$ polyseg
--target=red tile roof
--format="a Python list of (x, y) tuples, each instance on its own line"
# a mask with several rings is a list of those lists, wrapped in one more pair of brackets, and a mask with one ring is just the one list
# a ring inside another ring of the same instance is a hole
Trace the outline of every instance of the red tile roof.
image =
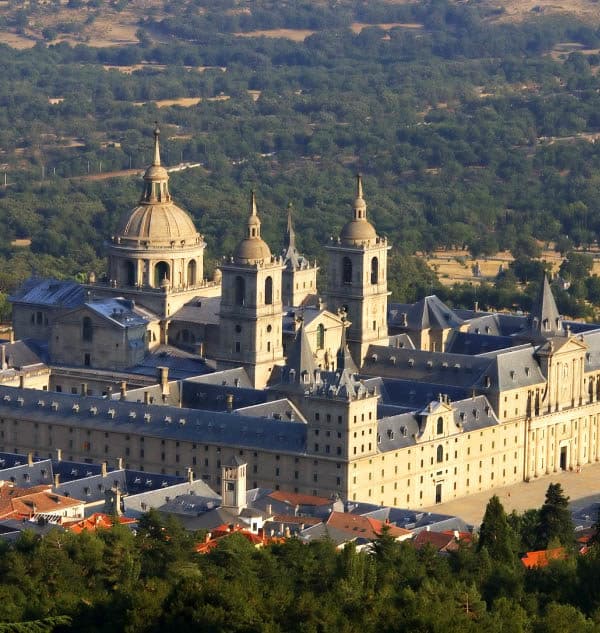
[[(4, 485), (0, 490), (5, 494), (0, 496), (0, 518), (7, 518), (30, 517), (36, 514), (61, 514), (67, 509), (76, 507), (84, 504), (84, 502), (76, 499), (52, 493), (48, 486), (44, 486), (42, 491), (39, 491), (40, 485), (29, 489), (25, 489), (10, 487), (5, 489)], [(12, 489), (13, 495), (9, 494)]]
[(207, 536), (207, 540), (196, 545), (196, 551), (199, 553), (209, 553), (212, 549), (216, 548), (221, 540), (235, 533), (239, 534), (256, 547), (263, 547), (264, 545), (284, 541), (284, 539), (267, 537), (263, 534), (256, 534), (246, 529), (236, 526), (232, 528), (228, 526), (224, 525), (213, 530), (211, 534)]
[(336, 512), (332, 512), (326, 522), (327, 526), (347, 533), (355, 538), (363, 538), (373, 540), (377, 538), (381, 534), (384, 527), (388, 527), (388, 534), (395, 538), (411, 535), (410, 530), (405, 529), (390, 525), (375, 519), (349, 513)]
[(412, 542), (417, 549), (421, 549), (427, 545), (431, 545), (439, 552), (455, 551), (458, 547), (458, 542), (453, 532), (442, 532), (426, 531), (426, 530), (418, 533)]
[[(110, 529), (113, 524), (113, 517), (104, 513), (94, 513), (94, 514), (82, 520), (70, 523), (65, 527), (75, 533), (79, 533), (83, 531), (94, 531), (98, 529)], [(121, 516), (122, 517), (118, 517), (118, 522), (122, 525), (136, 523), (137, 520)]]
[(567, 556), (564, 548), (562, 547), (550, 549), (528, 552), (521, 559), (521, 561), (525, 567), (529, 569), (537, 567), (544, 567), (548, 565), (551, 560), (564, 560)]

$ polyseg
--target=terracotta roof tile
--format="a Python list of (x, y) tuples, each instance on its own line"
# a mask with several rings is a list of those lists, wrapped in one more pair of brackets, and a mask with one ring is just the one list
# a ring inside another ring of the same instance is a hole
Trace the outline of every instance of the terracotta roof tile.
[(354, 537), (375, 540), (381, 533), (383, 528), (387, 526), (389, 535), (396, 538), (412, 534), (409, 530), (390, 525), (375, 519), (349, 513), (336, 512), (332, 512), (326, 522), (327, 526), (334, 528), (340, 531), (345, 532)]
[(525, 567), (529, 569), (537, 567), (544, 567), (548, 565), (551, 560), (564, 560), (567, 556), (564, 548), (560, 547), (552, 549), (527, 552), (526, 555), (521, 558), (521, 561)]
[(272, 499), (292, 505), (319, 506), (327, 505), (331, 503), (331, 500), (326, 498), (315, 496), (289, 492), (285, 491), (273, 491), (267, 496)]

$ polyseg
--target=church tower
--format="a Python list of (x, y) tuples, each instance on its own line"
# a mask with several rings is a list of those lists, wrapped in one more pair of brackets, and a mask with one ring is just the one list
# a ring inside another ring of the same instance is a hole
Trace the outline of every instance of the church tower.
[(220, 506), (232, 510), (238, 515), (246, 506), (246, 470), (247, 464), (235, 455), (227, 464), (222, 467), (221, 480), (221, 492), (222, 502)]
[(167, 319), (184, 304), (201, 292), (206, 293), (208, 284), (203, 278), (203, 260), (205, 244), (188, 213), (174, 203), (169, 190), (169, 174), (161, 162), (160, 147), (160, 131), (157, 125), (154, 131), (154, 149), (152, 163), (144, 173), (142, 194), (137, 206), (123, 215), (118, 228), (108, 245), (108, 278), (106, 284), (99, 283), (90, 288), (97, 296), (114, 295), (133, 299), (154, 312), (163, 320), (161, 342), (166, 343)]
[(296, 247), (296, 240), (292, 220), (292, 208), (291, 203), (288, 207), (287, 226), (284, 241), (284, 247), (282, 255), (284, 265), (283, 278), (283, 305), (298, 307), (317, 302), (316, 292), (317, 274), (318, 268), (315, 264), (311, 265), (307, 258), (300, 254)]
[(283, 264), (281, 259), (273, 256), (268, 246), (261, 237), (255, 195), (252, 191), (245, 239), (239, 243), (232, 257), (224, 260), (220, 267), (222, 274), (222, 292), (220, 308), (218, 367), (222, 369), (244, 366), (255, 388), (261, 389), (266, 386), (274, 365), (283, 363), (282, 326), (282, 278)]
[(387, 300), (389, 293), (387, 287), (387, 253), (390, 248), (385, 237), (379, 237), (371, 223), (367, 219), (367, 209), (363, 194), (361, 178), (358, 174), (356, 197), (354, 204), (353, 217), (343, 228), (338, 240), (332, 239), (326, 248), (329, 256), (327, 302), (329, 310), (334, 311), (342, 307), (346, 312), (350, 325), (347, 331), (347, 342), (356, 364), (361, 368), (369, 345), (388, 345), (387, 318)]

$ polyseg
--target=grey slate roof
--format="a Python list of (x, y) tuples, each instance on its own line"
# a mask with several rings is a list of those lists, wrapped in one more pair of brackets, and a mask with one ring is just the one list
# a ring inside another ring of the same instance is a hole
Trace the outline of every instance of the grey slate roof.
[(243, 388), (252, 389), (252, 384), (246, 372), (242, 367), (238, 367), (195, 377), (186, 378), (185, 383), (222, 385), (227, 386), (233, 386)]
[(32, 277), (24, 282), (8, 299), (14, 303), (24, 303), (37, 306), (54, 307), (74, 308), (82, 304), (85, 300), (86, 295), (82, 286), (74, 281), (61, 281), (56, 279), (50, 278), (41, 279), (36, 277)]
[(454, 331), (449, 338), (446, 345), (446, 351), (450, 353), (468, 355), (477, 355), (491, 351), (509, 348), (515, 346), (517, 343), (514, 338), (506, 336), (480, 334), (465, 332)]
[(260, 404), (252, 405), (236, 409), (233, 413), (239, 415), (243, 415), (257, 417), (263, 417), (286, 420), (297, 420), (306, 421), (306, 419), (295, 405), (289, 399), (278, 399)]
[(50, 459), (35, 461), (32, 465), (28, 465), (28, 460), (27, 456), (13, 456), (17, 462), (22, 460), (21, 465), (14, 465), (11, 467), (5, 467), (7, 457), (0, 457), (0, 480), (11, 481), (16, 485), (25, 488), (43, 484), (52, 485), (53, 481), (53, 476), (52, 463)]
[(198, 324), (206, 324), (219, 325), (220, 297), (196, 297), (188, 302), (172, 315), (171, 320), (174, 321)]
[(547, 275), (545, 273), (537, 297), (532, 307), (529, 322), (532, 333), (543, 337), (552, 336), (562, 333), (563, 328), (561, 318), (549, 284)]
[(170, 378), (179, 379), (187, 378), (213, 372), (213, 368), (209, 366), (205, 360), (194, 354), (189, 353), (175, 347), (166, 345), (162, 345), (146, 356), (141, 363), (129, 369), (130, 373), (148, 376), (156, 376), (157, 368), (163, 366), (169, 368), (169, 374)]
[[(383, 418), (378, 420), (378, 447), (381, 452), (397, 450), (416, 444), (421, 431), (420, 416), (418, 411)], [(493, 409), (485, 396), (476, 396), (460, 401), (451, 403), (457, 432), (460, 428), (467, 432), (499, 424), (498, 420)]]
[(70, 425), (76, 420), (78, 427), (145, 435), (151, 437), (177, 439), (209, 444), (228, 445), (234, 447), (261, 448), (265, 450), (306, 452), (306, 424), (298, 421), (283, 421), (258, 417), (253, 418), (212, 411), (185, 409), (164, 406), (106, 400), (101, 398), (45, 392), (41, 398), (39, 391), (0, 386), (0, 416), (9, 417), (18, 407), (20, 416), (26, 415), (28, 419), (44, 424)]
[(462, 319), (450, 308), (446, 305), (435, 295), (430, 295), (415, 303), (411, 304), (392, 304), (390, 307), (388, 321), (390, 327), (397, 327), (406, 328), (412, 330), (435, 329), (444, 329), (457, 327), (463, 323)]
[(112, 324), (122, 328), (147, 325), (152, 320), (156, 320), (147, 311), (137, 307), (133, 301), (118, 297), (120, 298), (108, 298), (96, 301), (87, 302), (85, 305), (92, 311), (98, 315), (106, 319)]

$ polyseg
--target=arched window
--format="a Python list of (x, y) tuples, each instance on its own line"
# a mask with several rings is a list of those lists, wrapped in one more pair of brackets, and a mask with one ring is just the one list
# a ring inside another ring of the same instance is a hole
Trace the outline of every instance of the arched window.
[(443, 446), (441, 445), (440, 444), (437, 448), (437, 463), (439, 463), (443, 462)]
[(273, 281), (271, 276), (268, 276), (265, 281), (265, 304), (269, 305), (273, 303)]
[(125, 261), (125, 273), (126, 285), (130, 286), (134, 286), (136, 282), (135, 267), (134, 262), (130, 261)]
[(323, 324), (319, 324), (317, 328), (317, 349), (322, 349), (324, 348), (325, 338), (325, 329)]
[(92, 322), (91, 318), (87, 316), (83, 318), (82, 325), (82, 340), (85, 342), (91, 342), (93, 339), (93, 331)]
[(371, 261), (371, 284), (374, 285), (378, 283), (378, 277), (379, 279), (378, 270), (378, 259), (377, 257), (373, 257)]
[(352, 284), (352, 262), (349, 257), (344, 257), (342, 265), (342, 280), (344, 284)]
[(245, 306), (245, 281), (243, 277), (237, 276), (235, 279), (234, 289), (235, 297), (234, 296), (235, 305), (241, 306)]
[(439, 417), (437, 421), (437, 434), (441, 434), (444, 432), (443, 423), (443, 418), (441, 417)]
[(159, 288), (164, 278), (168, 280), (170, 279), (169, 274), (170, 268), (167, 262), (162, 261), (155, 264), (154, 286)]
[(191, 260), (188, 264), (187, 271), (187, 281), (188, 285), (196, 285), (196, 272), (197, 268), (195, 260)]

